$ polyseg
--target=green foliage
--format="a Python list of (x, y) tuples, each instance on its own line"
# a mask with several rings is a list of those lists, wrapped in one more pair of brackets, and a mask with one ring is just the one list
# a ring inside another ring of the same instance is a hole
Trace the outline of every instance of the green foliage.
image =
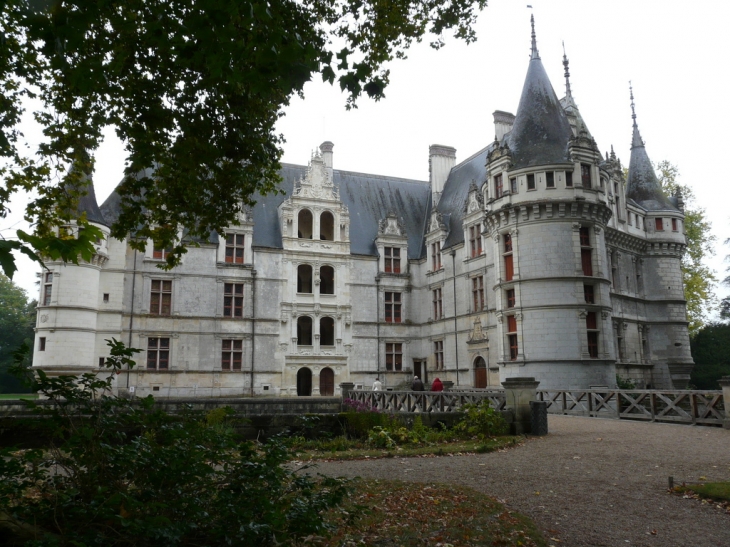
[[(36, 316), (36, 301), (28, 301), (26, 292), (0, 273), (0, 393), (20, 393), (30, 391), (16, 377), (9, 373), (16, 357), (28, 364), (32, 361), (32, 353), (29, 348), (33, 346), (35, 320)], [(29, 351), (18, 352), (23, 346)]]
[(456, 425), (455, 430), (462, 434), (472, 438), (476, 437), (481, 440), (500, 435), (506, 434), (508, 430), (508, 426), (502, 415), (491, 407), (489, 401), (482, 401), (477, 404), (467, 404), (463, 406), (464, 415), (464, 419)]
[(724, 375), (730, 375), (730, 325), (719, 323), (711, 323), (700, 330), (690, 341), (691, 351), (695, 366), (691, 374), (691, 382), (697, 389), (710, 390), (721, 389), (717, 381)]
[(632, 380), (628, 378), (624, 378), (617, 374), (616, 375), (616, 381), (618, 389), (625, 390), (631, 390), (636, 388), (635, 384)]
[(130, 361), (135, 351), (112, 339), (109, 378), (89, 374), (51, 378), (39, 371), (38, 388), (51, 404), (28, 402), (41, 419), (34, 422), (52, 442), (48, 450), (4, 451), (0, 452), (0, 525), (11, 538), (9, 544), (23, 544), (30, 539), (35, 546), (114, 545), (139, 547), (165, 545), (268, 545), (293, 544), (309, 536), (327, 533), (324, 513), (341, 502), (346, 490), (342, 481), (331, 479), (317, 479), (291, 471), (285, 465), (292, 455), (279, 438), (264, 445), (239, 441), (225, 423), (229, 412), (224, 409), (202, 414), (189, 411), (174, 417), (154, 408), (152, 396), (139, 400), (110, 396), (114, 373), (134, 364)]
[(687, 243), (687, 247), (681, 263), (690, 335), (694, 335), (707, 322), (708, 314), (714, 308), (715, 297), (713, 288), (717, 280), (714, 272), (703, 263), (705, 257), (713, 255), (716, 238), (711, 232), (711, 225), (703, 208), (696, 206), (696, 199), (691, 187), (678, 181), (680, 169), (664, 159), (657, 166), (660, 182), (665, 192), (670, 195), (680, 192), (685, 204), (685, 217), (684, 226)]
[[(42, 241), (28, 242), (39, 252), (54, 242), (53, 228), (69, 220), (81, 196), (85, 194), (104, 127), (111, 126), (126, 146), (125, 178), (120, 187), (122, 213), (111, 228), (113, 237), (124, 238), (132, 231), (139, 237), (129, 243), (141, 250), (147, 237), (163, 248), (172, 247), (167, 266), (176, 265), (190, 242), (237, 223), (238, 214), (256, 192), (275, 192), (284, 137), (275, 133), (275, 125), (292, 97), (316, 74), (329, 83), (338, 83), (352, 108), (363, 93), (377, 100), (383, 97), (389, 80), (388, 61), (404, 57), (409, 45), (431, 35), (433, 48), (442, 47), (444, 34), (451, 32), (468, 43), (476, 39), (473, 24), (487, 0), (394, 0), (386, 2), (363, 0), (130, 0), (126, 2), (46, 1), (9, 0), (0, 4), (0, 156), (5, 161), (0, 173), (6, 184), (0, 190), (0, 218), (5, 216), (12, 194), (24, 190), (35, 196), (25, 211)], [(26, 143), (19, 124), (28, 98), (35, 98), (41, 105), (34, 117), (43, 126), (44, 140), (38, 145)], [(31, 247), (13, 242), (0, 244), (0, 263), (11, 276), (12, 250), (33, 254)], [(179, 242), (177, 233), (187, 233), (187, 239)], [(64, 259), (72, 260), (78, 255), (71, 251)]]

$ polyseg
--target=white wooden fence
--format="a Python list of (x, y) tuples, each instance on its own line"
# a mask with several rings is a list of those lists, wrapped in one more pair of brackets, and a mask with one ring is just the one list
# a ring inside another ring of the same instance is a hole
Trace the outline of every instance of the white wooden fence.
[[(700, 391), (678, 390), (668, 391), (646, 390), (616, 390), (595, 389), (591, 390), (537, 390), (536, 399), (547, 403), (549, 413), (571, 415), (692, 424), (722, 425), (726, 415), (725, 402), (721, 391)], [(464, 404), (488, 400), (493, 408), (501, 411), (506, 405), (504, 390), (453, 389), (445, 392), (383, 391), (349, 390), (348, 398), (383, 412), (458, 412)]]

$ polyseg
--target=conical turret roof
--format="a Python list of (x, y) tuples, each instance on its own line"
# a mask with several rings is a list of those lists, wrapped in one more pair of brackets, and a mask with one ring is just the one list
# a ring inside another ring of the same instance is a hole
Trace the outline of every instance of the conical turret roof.
[(629, 170), (626, 194), (627, 198), (632, 199), (643, 207), (649, 210), (677, 210), (663, 191), (647, 153), (637, 125), (633, 99), (633, 94), (631, 90), (631, 101), (633, 124), (633, 129)]
[(568, 161), (568, 142), (573, 135), (568, 119), (553, 88), (541, 61), (536, 44), (533, 17), (532, 44), (532, 53), (519, 105), (508, 144), (511, 151), (515, 168), (565, 162)]
[(86, 193), (79, 197), (76, 212), (76, 216), (81, 216), (81, 214), (86, 213), (86, 219), (90, 222), (106, 226), (110, 226), (102, 214), (97, 201), (93, 181), (87, 175), (83, 174), (74, 185), (79, 193)]

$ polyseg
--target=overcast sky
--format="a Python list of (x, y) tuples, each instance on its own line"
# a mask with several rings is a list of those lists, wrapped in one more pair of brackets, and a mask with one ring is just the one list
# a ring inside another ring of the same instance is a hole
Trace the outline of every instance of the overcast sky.
[[(544, 66), (559, 97), (565, 95), (562, 41), (570, 61), (571, 88), (582, 115), (602, 153), (613, 147), (624, 165), (629, 164), (631, 133), (629, 79), (633, 82), (638, 124), (650, 158), (656, 163), (666, 158), (680, 168), (680, 182), (691, 185), (697, 197), (696, 205), (705, 209), (717, 239), (716, 256), (707, 263), (723, 278), (730, 247), (722, 244), (730, 235), (729, 189), (723, 173), (728, 167), (727, 153), (729, 117), (727, 103), (727, 27), (730, 23), (730, 3), (720, 1), (578, 0), (533, 0), (538, 47)], [(407, 60), (391, 63), (391, 82), (384, 100), (377, 103), (364, 98), (356, 110), (345, 111), (345, 96), (329, 85), (313, 82), (305, 87), (305, 100), (295, 98), (277, 128), (286, 138), (284, 162), (306, 164), (313, 149), (326, 139), (334, 142), (334, 168), (424, 180), (428, 179), (428, 145), (441, 144), (456, 147), (458, 163), (494, 140), (493, 110), (516, 112), (531, 50), (528, 2), (493, 0), (479, 18), (476, 43), (467, 46), (447, 37), (447, 46), (437, 52), (423, 43), (412, 49)], [(120, 143), (110, 134), (98, 155), (95, 179), (97, 196), (101, 204), (122, 177), (124, 159)], [(35, 267), (25, 262), (15, 280), (35, 296)], [(721, 285), (716, 292), (721, 296), (730, 292)], [(10, 218), (0, 227), (7, 228)]]

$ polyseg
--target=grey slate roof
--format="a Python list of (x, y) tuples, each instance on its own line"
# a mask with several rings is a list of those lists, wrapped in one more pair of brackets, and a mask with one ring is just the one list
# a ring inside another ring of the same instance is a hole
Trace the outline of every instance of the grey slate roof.
[(486, 177), (486, 159), (494, 144), (490, 144), (452, 169), (447, 179), (440, 199), (437, 205), (437, 210), (442, 213), (444, 222), (447, 226), (449, 231), (443, 247), (448, 248), (464, 241), (464, 235), (462, 224), (464, 213), (464, 208), (468, 195), (471, 182), (475, 181), (480, 188)]
[[(339, 189), (342, 202), (348, 207), (350, 218), (350, 248), (352, 254), (377, 256), (376, 239), (380, 220), (384, 218), (392, 211), (403, 220), (408, 236), (408, 259), (419, 259), (424, 251), (424, 226), (430, 210), (430, 186), (428, 182), (338, 170), (334, 170), (334, 184)], [(253, 208), (254, 231), (253, 246), (279, 249), (283, 247), (278, 212), (279, 205), (292, 194), (294, 183), (306, 174), (307, 167), (283, 163), (281, 173), (283, 179), (279, 187), (284, 193), (253, 196), (257, 203)], [(118, 218), (121, 199), (114, 191), (101, 207), (109, 224)], [(209, 242), (217, 242), (217, 234), (213, 233)]]
[(533, 55), (529, 65), (513, 128), (505, 140), (511, 151), (515, 169), (532, 166), (568, 162), (567, 146), (572, 133), (569, 122), (546, 73), (539, 56)]
[(634, 120), (628, 180), (626, 192), (626, 196), (648, 210), (677, 210), (676, 207), (664, 193), (661, 187), (640, 135), (636, 122)]
[(93, 183), (89, 183), (82, 189), (86, 191), (86, 195), (79, 198), (77, 209), (78, 214), (86, 213), (86, 217), (88, 221), (106, 226), (110, 226), (99, 207), (96, 197)]

